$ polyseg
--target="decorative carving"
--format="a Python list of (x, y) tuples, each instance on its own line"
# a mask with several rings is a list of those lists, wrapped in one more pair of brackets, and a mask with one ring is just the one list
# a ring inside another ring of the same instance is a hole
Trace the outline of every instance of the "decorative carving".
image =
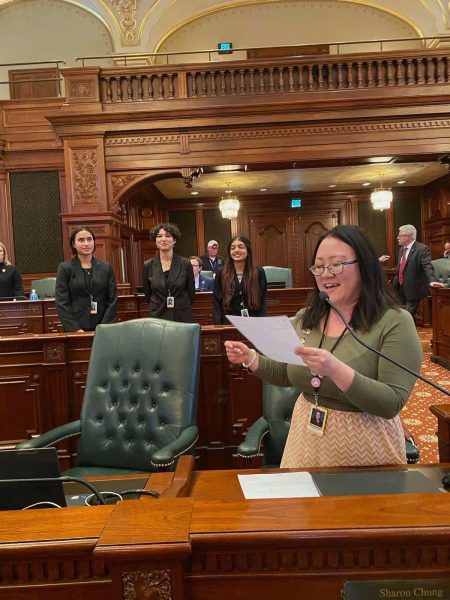
[(124, 600), (172, 600), (171, 572), (168, 570), (162, 570), (149, 572), (140, 571), (122, 572), (123, 596)]
[(46, 362), (54, 362), (61, 361), (63, 357), (63, 344), (49, 344), (45, 346), (44, 354)]
[(73, 150), (73, 168), (74, 190), (74, 203), (93, 203), (97, 201), (98, 194), (97, 175), (97, 151), (94, 149), (81, 149), (79, 150)]
[(116, 137), (108, 138), (105, 143), (106, 146), (127, 145), (144, 145), (155, 144), (180, 143), (180, 136), (176, 134), (168, 134), (166, 135), (143, 136), (121, 137)]
[(220, 347), (219, 338), (217, 337), (211, 337), (205, 336), (203, 340), (203, 351), (206, 353), (210, 353), (214, 354), (219, 353)]
[(135, 31), (137, 23), (135, 18), (138, 0), (107, 0), (107, 3), (118, 13), (120, 21), (121, 37), (126, 46), (126, 44), (132, 45), (136, 43), (136, 35)]
[(139, 177), (138, 175), (119, 175), (111, 177), (111, 181), (113, 189), (113, 198), (115, 198), (126, 185), (132, 181), (133, 181)]
[(2, 562), (2, 586), (38, 584), (51, 582), (54, 583), (55, 579), (55, 567), (59, 577), (66, 585), (70, 583), (84, 581), (102, 580), (109, 575), (109, 568), (108, 564), (102, 561), (91, 561), (79, 558), (73, 559), (64, 556), (64, 560), (58, 561), (37, 559), (32, 561), (22, 561), (15, 563)]
[(95, 96), (94, 90), (93, 81), (89, 80), (80, 80), (76, 81), (70, 81), (70, 98), (94, 98)]
[(338, 573), (344, 570), (359, 570), (364, 573), (369, 569), (380, 569), (398, 572), (402, 569), (410, 569), (419, 568), (424, 571), (428, 568), (433, 569), (446, 568), (449, 548), (447, 544), (433, 544), (425, 548), (419, 544), (391, 546), (380, 546), (374, 540), (372, 543), (350, 549), (344, 549), (340, 546), (324, 548), (319, 546), (315, 547), (293, 548), (281, 548), (277, 551), (249, 550), (202, 554), (196, 555), (192, 561), (192, 575), (199, 575), (207, 573), (210, 577), (215, 573), (222, 575), (227, 573), (240, 574), (292, 573), (298, 575), (302, 573), (323, 573), (325, 564), (328, 572)]

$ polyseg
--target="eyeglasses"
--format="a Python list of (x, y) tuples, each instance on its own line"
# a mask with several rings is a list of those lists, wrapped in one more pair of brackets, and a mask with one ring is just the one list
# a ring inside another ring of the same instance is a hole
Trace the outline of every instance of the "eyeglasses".
[(352, 260), (339, 262), (328, 265), (312, 265), (309, 269), (315, 277), (322, 276), (327, 268), (330, 274), (335, 275), (339, 274), (343, 272), (344, 266), (354, 264), (358, 262), (357, 258)]

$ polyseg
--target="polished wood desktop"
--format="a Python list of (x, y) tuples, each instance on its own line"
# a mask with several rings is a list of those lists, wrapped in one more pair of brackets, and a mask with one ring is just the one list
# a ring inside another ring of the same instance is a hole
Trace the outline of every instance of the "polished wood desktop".
[[(192, 471), (186, 456), (176, 472), (151, 474), (146, 487), (162, 491), (160, 499), (144, 497), (110, 506), (0, 512), (0, 597), (4, 600), (107, 600), (195, 600), (226, 599), (267, 600), (279, 597), (288, 600), (339, 600), (344, 581), (429, 579), (448, 578), (448, 558), (450, 551), (450, 505), (447, 494), (437, 493), (265, 500), (245, 500), (237, 482), (238, 471)], [(439, 466), (421, 467), (423, 473), (431, 472), (437, 482), (447, 470)]]

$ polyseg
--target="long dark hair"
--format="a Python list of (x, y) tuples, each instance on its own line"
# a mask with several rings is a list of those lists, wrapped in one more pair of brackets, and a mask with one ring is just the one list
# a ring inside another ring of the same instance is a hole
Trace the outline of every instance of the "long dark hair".
[(221, 277), (222, 289), (222, 304), (225, 311), (230, 308), (232, 299), (235, 292), (235, 282), (236, 272), (233, 260), (230, 253), (231, 246), (234, 242), (239, 241), (245, 244), (247, 251), (247, 256), (245, 261), (243, 277), (241, 283), (248, 308), (255, 310), (259, 309), (261, 304), (261, 297), (257, 272), (254, 266), (252, 249), (250, 240), (244, 236), (235, 236), (229, 242), (227, 248), (227, 254), (224, 265), (218, 275)]
[(95, 252), (96, 244), (96, 240), (94, 231), (88, 226), (83, 225), (79, 225), (74, 228), (71, 232), (69, 239), (69, 241), (71, 249), (73, 255), (77, 256), (77, 251), (75, 247), (74, 248), (75, 239), (77, 234), (82, 231), (86, 231), (90, 233), (92, 236), (94, 243), (94, 250)]
[[(398, 299), (394, 291), (389, 288), (375, 248), (365, 232), (361, 227), (353, 225), (338, 225), (322, 236), (318, 242), (313, 255), (313, 265), (320, 245), (325, 238), (330, 237), (340, 240), (350, 246), (354, 251), (357, 259), (361, 277), (361, 288), (359, 298), (350, 322), (353, 327), (361, 331), (368, 331), (381, 317), (388, 307), (399, 308)], [(317, 285), (311, 294), (303, 318), (303, 327), (311, 329), (318, 326), (328, 310), (328, 304), (319, 298), (319, 290)]]

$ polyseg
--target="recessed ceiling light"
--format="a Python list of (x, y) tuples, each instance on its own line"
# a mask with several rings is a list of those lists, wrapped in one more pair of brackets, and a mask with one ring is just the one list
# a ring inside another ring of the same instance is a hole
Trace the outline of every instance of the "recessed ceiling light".
[(371, 184), (370, 182), (369, 182), (365, 182), (361, 185), (365, 187), (372, 185)]
[(327, 187), (332, 188), (338, 187), (337, 186), (337, 184), (331, 184)]
[(192, 190), (191, 195), (195, 195), (194, 196), (199, 194), (199, 192), (197, 191), (193, 191)]
[(260, 188), (259, 192), (260, 190), (260, 192), (264, 192), (268, 191), (268, 188)]
[(401, 185), (406, 183), (406, 180), (401, 180), (397, 181), (397, 184)]

